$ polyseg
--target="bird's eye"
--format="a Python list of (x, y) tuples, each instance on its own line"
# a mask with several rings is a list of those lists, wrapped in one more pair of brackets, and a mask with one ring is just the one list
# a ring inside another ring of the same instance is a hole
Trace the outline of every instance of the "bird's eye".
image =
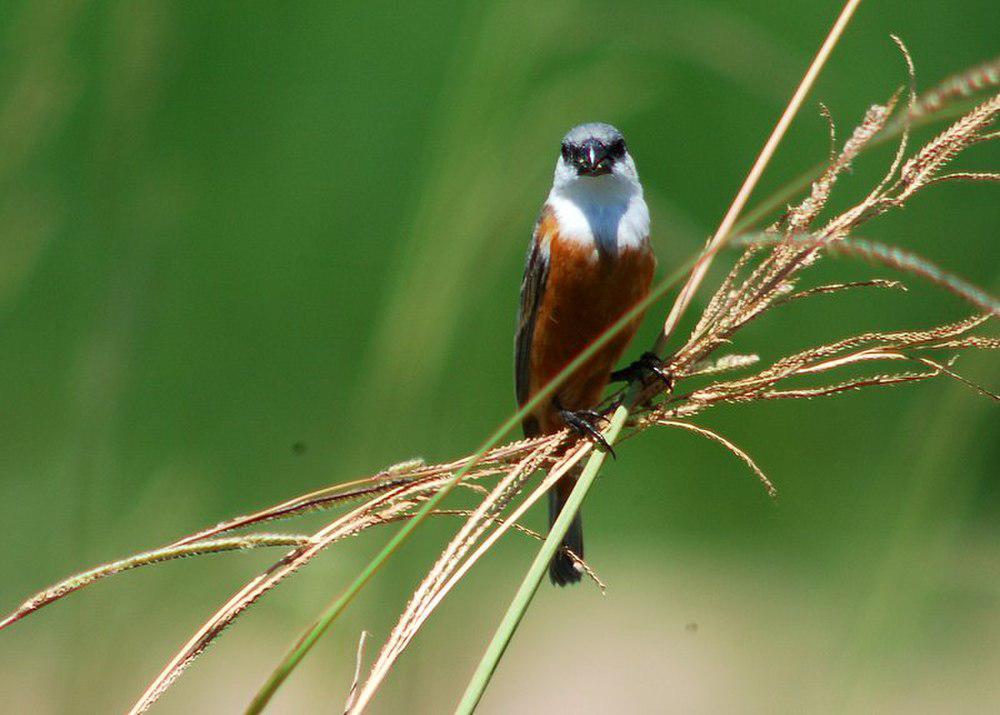
[(562, 158), (566, 161), (570, 161), (571, 157), (571, 149), (569, 145), (564, 142), (561, 146), (561, 152)]
[(609, 148), (609, 155), (618, 160), (624, 156), (626, 149), (624, 140), (620, 138), (612, 143)]

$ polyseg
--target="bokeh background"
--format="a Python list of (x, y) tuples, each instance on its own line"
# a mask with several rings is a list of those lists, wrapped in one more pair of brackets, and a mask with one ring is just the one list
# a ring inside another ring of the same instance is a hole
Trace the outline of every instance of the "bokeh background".
[[(79, 569), (157, 545), (216, 521), (415, 456), (437, 461), (468, 452), (513, 410), (512, 333), (524, 250), (565, 129), (583, 120), (612, 121), (625, 131), (645, 182), (662, 274), (690, 256), (711, 232), (837, 11), (838, 2), (496, 2), (142, 3), (136, 2), (3, 2), (0, 13), (0, 608), (9, 610), (30, 593)], [(996, 407), (956, 383), (938, 382), (820, 401), (721, 409), (703, 420), (749, 450), (780, 488), (776, 505), (728, 452), (689, 433), (663, 430), (630, 442), (607, 468), (585, 506), (589, 557), (610, 590), (542, 588), (481, 707), (482, 712), (886, 713), (995, 712), (1000, 705), (1000, 452)], [(188, 560), (116, 577), (0, 633), (0, 710), (36, 714), (122, 711), (213, 608), (277, 554), (257, 552)], [(921, 87), (996, 55), (1000, 13), (994, 0), (865, 2), (757, 193), (758, 199), (826, 155), (829, 137), (815, 101), (827, 103), (845, 136), (867, 108), (905, 81), (904, 65), (888, 34), (901, 34), (915, 56)], [(161, 713), (238, 712), (304, 627), (387, 537), (385, 531), (340, 544), (249, 612), (160, 702)], [(438, 713), (453, 706), (537, 545), (516, 535), (480, 564), (418, 636), (373, 707), (374, 712)], [(281, 691), (273, 712), (338, 712), (348, 688), (359, 631), (384, 639), (416, 581), (457, 524), (439, 520), (425, 528), (373, 582)], [(1000, 203), (989, 185), (942, 185), (867, 228), (866, 236), (916, 249), (989, 290), (1000, 290), (996, 242)], [(865, 329), (916, 327), (963, 317), (969, 307), (910, 278), (911, 291), (828, 296), (775, 312), (748, 331), (738, 349), (770, 356)], [(886, 148), (867, 156), (837, 190), (842, 203), (867, 191), (891, 157)], [(971, 355), (959, 364), (967, 375), (996, 389), (1000, 379), (995, 356)], [(828, 260), (808, 280), (888, 274), (862, 265)], [(1000, 153), (988, 145), (969, 152), (961, 167), (995, 171)], [(635, 352), (651, 341), (663, 304), (653, 310)]]

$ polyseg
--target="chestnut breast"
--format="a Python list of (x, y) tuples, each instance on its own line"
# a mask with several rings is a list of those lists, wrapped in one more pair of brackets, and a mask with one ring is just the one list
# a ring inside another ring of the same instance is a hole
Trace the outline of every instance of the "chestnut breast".
[[(537, 234), (540, 239), (548, 242), (548, 274), (536, 314), (530, 357), (530, 390), (532, 394), (556, 375), (574, 358), (622, 316), (648, 295), (656, 263), (648, 242), (612, 253), (599, 251), (596, 243), (568, 239), (561, 236), (554, 216), (543, 218)], [(639, 316), (574, 372), (556, 393), (562, 406), (572, 410), (589, 409), (598, 404), (612, 372), (642, 321)], [(542, 433), (562, 429), (563, 422), (550, 402), (536, 410)]]

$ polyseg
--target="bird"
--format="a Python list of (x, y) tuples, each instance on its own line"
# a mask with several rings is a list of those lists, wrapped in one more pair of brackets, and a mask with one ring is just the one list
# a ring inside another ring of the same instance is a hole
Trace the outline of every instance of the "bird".
[[(517, 402), (521, 407), (607, 329), (648, 296), (657, 262), (649, 240), (650, 218), (636, 166), (621, 132), (609, 124), (596, 122), (577, 125), (563, 137), (550, 192), (537, 219), (528, 250), (520, 294), (520, 306), (515, 339), (515, 377)], [(632, 377), (637, 369), (656, 370), (656, 357), (648, 353), (624, 370), (612, 373), (642, 321), (641, 313), (575, 371), (546, 399), (521, 420), (526, 438), (554, 433), (568, 427), (611, 451), (597, 427), (602, 415), (595, 411), (610, 380)], [(578, 512), (548, 568), (552, 584), (563, 586), (581, 581), (581, 570), (566, 550), (583, 559), (582, 521)], [(572, 470), (559, 480), (549, 493), (549, 527), (557, 519), (580, 473)]]

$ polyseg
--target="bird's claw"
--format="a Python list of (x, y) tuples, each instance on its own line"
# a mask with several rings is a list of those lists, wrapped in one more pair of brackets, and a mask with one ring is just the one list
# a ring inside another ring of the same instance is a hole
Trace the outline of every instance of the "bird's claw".
[(664, 368), (664, 361), (653, 352), (644, 352), (639, 359), (627, 366), (611, 373), (611, 382), (630, 382), (637, 379), (644, 379), (648, 375), (652, 375), (662, 381), (668, 390), (673, 386), (673, 379), (669, 371)]
[(616, 459), (616, 453), (610, 444), (599, 430), (595, 427), (594, 422), (601, 420), (608, 421), (607, 417), (593, 410), (584, 410), (574, 411), (560, 408), (560, 415), (570, 429), (589, 440)]
[(575, 412), (576, 415), (581, 416), (591, 423), (598, 421), (602, 421), (606, 424), (611, 422), (609, 418), (605, 413), (590, 409), (586, 409), (584, 410), (579, 410)]

